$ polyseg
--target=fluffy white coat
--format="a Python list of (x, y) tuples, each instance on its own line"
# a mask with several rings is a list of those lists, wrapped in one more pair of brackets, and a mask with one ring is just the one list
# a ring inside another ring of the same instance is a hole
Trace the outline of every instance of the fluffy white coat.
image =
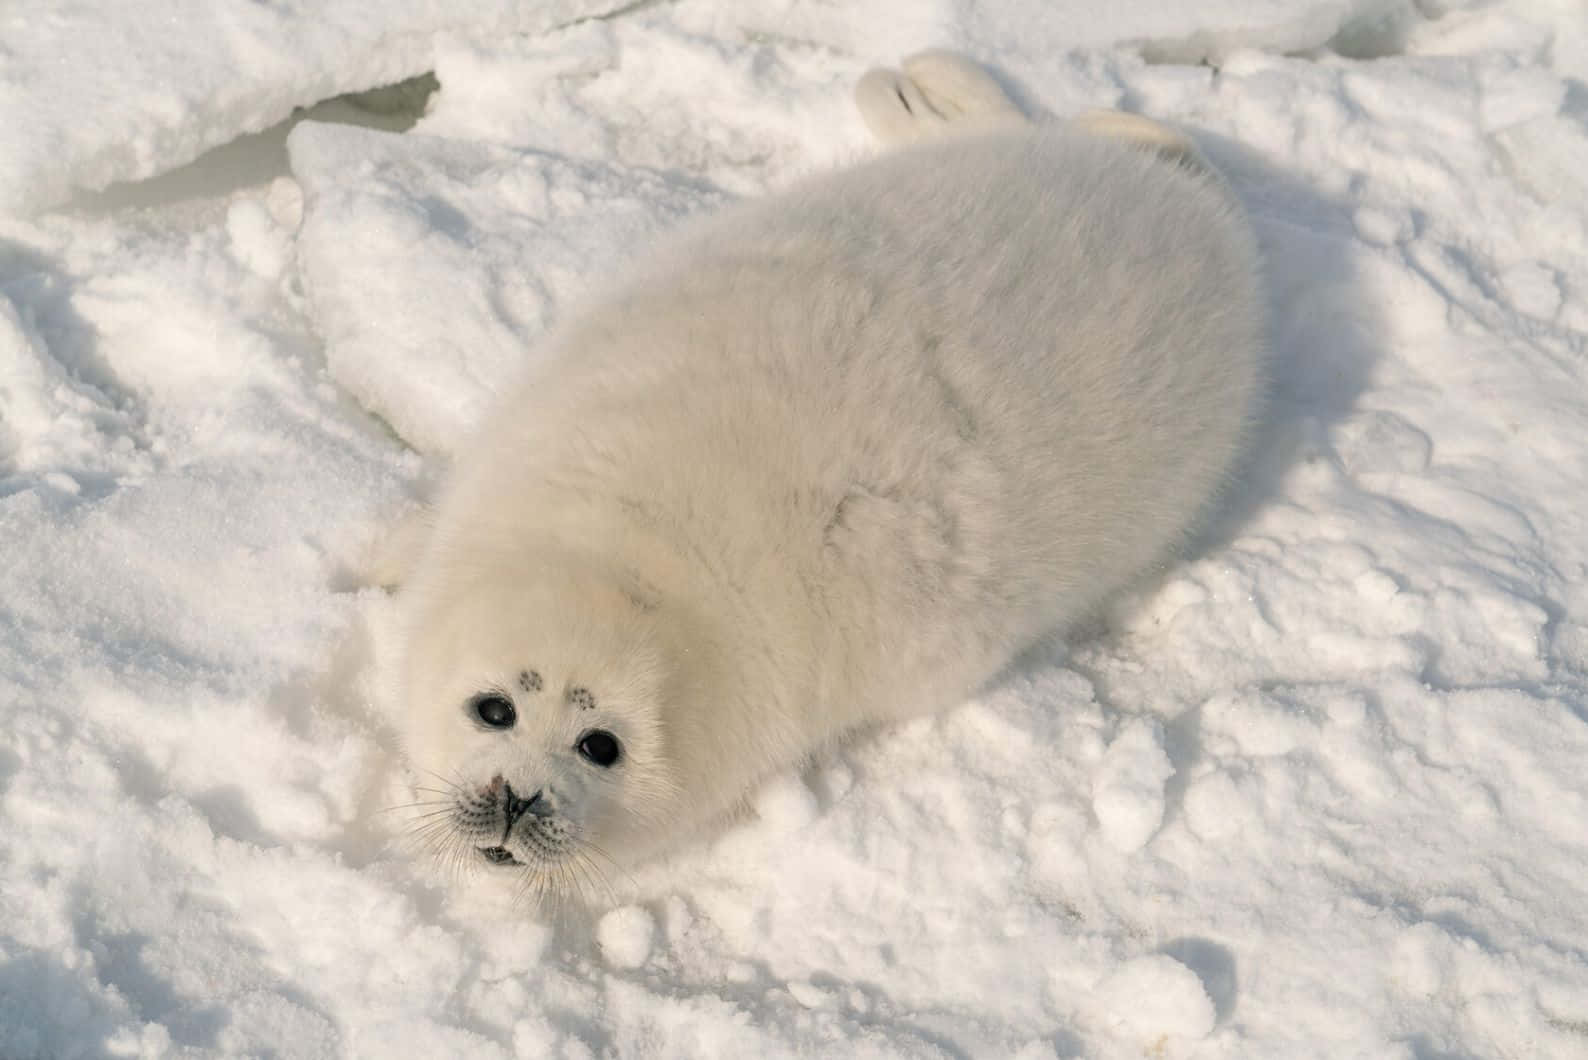
[[(1233, 199), (1177, 133), (1128, 116), (1069, 129), (1025, 125), (1001, 110), (977, 131), (922, 142), (724, 213), (680, 235), (603, 299), (560, 328), (459, 457), (412, 558), (400, 596), (407, 633), (401, 676), (412, 762), (449, 783), (454, 844), (506, 852), (546, 886), (574, 885), (569, 867), (598, 859), (631, 865), (732, 809), (760, 781), (861, 725), (946, 709), (975, 691), (1038, 637), (1064, 627), (1172, 551), (1213, 499), (1238, 456), (1259, 400), (1263, 343), (1255, 243)], [(510, 728), (488, 728), (477, 715), (482, 693), (510, 697), (517, 717)], [(622, 751), (607, 767), (578, 750), (589, 732), (610, 733)], [(503, 783), (535, 806), (516, 823), (496, 808)]]

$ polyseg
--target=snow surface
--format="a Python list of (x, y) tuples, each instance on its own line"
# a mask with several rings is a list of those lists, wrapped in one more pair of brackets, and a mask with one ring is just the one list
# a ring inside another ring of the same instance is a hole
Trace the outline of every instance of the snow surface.
[(0, 164), (0, 209), (34, 209), (57, 205), (78, 188), (100, 189), (115, 181), (143, 178), (181, 164), (241, 133), (262, 131), (301, 107), (352, 90), (371, 90), (430, 70), (437, 41), (453, 32), (489, 34), (544, 30), (611, 13), (623, 0), (381, 0), (376, 18), (366, 4), (335, 0), (135, 0), (21, 0), (0, 12), (0, 126), (6, 130), (4, 160)]
[[(1588, 24), (1575, 0), (1369, 2), (944, 0), (847, 5), (781, 0), (609, 4), (22, 1), (0, 15), (0, 226), (0, 1057), (196, 1056), (1588, 1057)], [(395, 841), (411, 793), (383, 688), (391, 604), (350, 574), (378, 532), (424, 488), (439, 454), (545, 326), (663, 226), (869, 151), (847, 91), (863, 68), (935, 44), (980, 56), (1039, 114), (1118, 104), (1187, 126), (1248, 202), (1268, 256), (1276, 353), (1274, 411), (1253, 469), (1195, 552), (1071, 642), (1032, 653), (993, 689), (951, 713), (866, 737), (764, 787), (746, 819), (707, 844), (611, 884), (610, 907), (550, 917), (487, 878), (448, 882)], [(299, 105), (429, 70), (441, 84), (410, 133), (319, 123), (265, 128)], [(78, 188), (167, 173), (29, 217)]]

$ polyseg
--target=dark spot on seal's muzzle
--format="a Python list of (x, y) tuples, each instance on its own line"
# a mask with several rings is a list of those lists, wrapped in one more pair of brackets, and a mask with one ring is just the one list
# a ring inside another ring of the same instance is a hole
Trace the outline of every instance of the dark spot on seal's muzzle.
[[(546, 809), (542, 801), (542, 792), (538, 790), (526, 799), (518, 796), (509, 784), (504, 782), (501, 788), (502, 806), (507, 822), (506, 832), (510, 832), (514, 824), (527, 812), (532, 812), (539, 816), (545, 815)], [(504, 841), (507, 836), (504, 831)]]
[(516, 865), (521, 864), (502, 844), (506, 843), (515, 825), (526, 813), (542, 816), (549, 814), (549, 808), (538, 789), (527, 798), (521, 798), (499, 774), (484, 791), (485, 797), (496, 799), (504, 820), (500, 845), (476, 848), (485, 859), (496, 865)]

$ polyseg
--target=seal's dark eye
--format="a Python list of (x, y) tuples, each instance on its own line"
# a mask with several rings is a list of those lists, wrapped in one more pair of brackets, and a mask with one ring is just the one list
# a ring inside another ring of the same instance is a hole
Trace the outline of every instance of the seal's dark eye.
[(487, 693), (476, 697), (472, 704), (473, 712), (483, 724), (491, 728), (504, 729), (512, 727), (516, 720), (516, 712), (512, 701), (502, 695)]
[(610, 733), (603, 730), (594, 730), (583, 736), (577, 747), (581, 755), (593, 763), (604, 768), (612, 766), (620, 757), (621, 749), (618, 740)]

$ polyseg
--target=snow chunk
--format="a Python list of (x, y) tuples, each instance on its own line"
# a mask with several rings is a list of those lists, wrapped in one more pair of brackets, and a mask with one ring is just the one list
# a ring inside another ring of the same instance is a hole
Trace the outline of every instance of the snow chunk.
[(419, 449), (446, 452), (481, 418), (496, 388), (525, 363), (526, 350), (556, 315), (559, 307), (668, 224), (720, 197), (714, 190), (681, 177), (500, 146), (305, 122), (288, 138), (291, 165), (307, 196), (298, 250), (308, 298), (325, 338), (330, 371), (351, 393)]
[[(484, 41), (449, 40), (437, 48), (436, 73), (443, 86), (414, 130), (425, 135), (535, 147), (550, 153), (585, 157), (595, 151), (613, 164), (685, 170), (739, 194), (754, 195), (872, 149), (851, 100), (851, 87), (866, 67), (856, 56), (814, 70), (809, 64), (787, 62), (767, 40), (736, 42), (729, 46), (660, 18), (586, 22), (546, 36)], [(898, 52), (876, 57), (894, 62)]]
[(1498, 279), (1518, 310), (1530, 316), (1546, 321), (1554, 318), (1562, 305), (1562, 293), (1558, 277), (1554, 270), (1536, 262), (1522, 262), (1505, 270)]
[(625, 906), (611, 911), (604, 915), (597, 924), (597, 941), (607, 962), (615, 968), (632, 969), (640, 967), (650, 956), (655, 928), (654, 917), (646, 910), (636, 906)]
[(805, 1008), (815, 1010), (832, 1009), (840, 1002), (835, 993), (803, 980), (795, 980), (788, 983), (787, 988), (792, 997)]
[(1425, 999), (1433, 997), (1444, 985), (1451, 956), (1449, 936), (1434, 924), (1423, 921), (1405, 930), (1395, 942), (1391, 955), (1388, 980), (1392, 987), (1413, 997)]
[(1353, 475), (1381, 473), (1419, 473), (1428, 467), (1432, 454), (1432, 442), (1426, 433), (1396, 413), (1380, 410), (1366, 410), (1356, 413), (1336, 425), (1331, 432), (1330, 440), (1344, 468)]
[(1107, 749), (1093, 779), (1093, 809), (1099, 821), (1104, 839), (1119, 852), (1128, 853), (1139, 850), (1160, 827), (1164, 810), (1164, 784), (1174, 771), (1163, 746), (1161, 729), (1155, 721), (1137, 719), (1127, 724)]
[(755, 802), (756, 812), (763, 822), (779, 834), (792, 832), (807, 826), (819, 816), (820, 809), (816, 797), (810, 789), (798, 776), (790, 775), (776, 778), (766, 783), (757, 794)]
[(76, 471), (135, 470), (147, 467), (144, 459), (113, 451), (112, 439), (131, 428), (128, 416), (103, 393), (84, 382), (53, 356), (36, 326), (6, 298), (0, 294), (0, 485), (16, 472), (37, 472), (62, 492), (77, 493), (77, 483), (56, 468), (68, 468)]
[(137, 4), (21, 0), (8, 6), (4, 19), (5, 65), (0, 77), (0, 211), (41, 209), (63, 202), (76, 189), (100, 189), (117, 180), (141, 179), (174, 168), (241, 134), (262, 130), (288, 117), (293, 108), (356, 90), (391, 84), (431, 69), (437, 35), (455, 31), (486, 37), (518, 32), (539, 32), (621, 7), (621, 0), (555, 0), (532, 4), (503, 0), (392, 0), (377, 6), (345, 0), (281, 0), (267, 5), (248, 0), (146, 0)]
[[(1331, 45), (1344, 54), (1367, 58), (1396, 52), (1407, 27), (1418, 20), (1410, 0), (1315, 0), (1309, 4), (1280, 0), (1225, 0), (1184, 7), (1193, 26), (1186, 34), (1155, 33), (1143, 43), (1143, 53), (1153, 62), (1192, 64), (1218, 60), (1239, 49), (1261, 49), (1280, 52), (1300, 52)], [(1175, 11), (1175, 5), (1165, 5), (1160, 10)]]
[(252, 199), (242, 199), (230, 204), (226, 224), (233, 254), (237, 261), (263, 278), (274, 279), (280, 276), (290, 257), (291, 250), (285, 234), (263, 201)]
[(1199, 1040), (1212, 1030), (1216, 1021), (1216, 1009), (1201, 980), (1190, 968), (1165, 954), (1153, 954), (1128, 961), (1099, 984), (1096, 992), (1099, 1001), (1114, 1018), (1141, 1039), (1155, 1041), (1167, 1036)]
[(1212, 842), (1238, 835), (1242, 829), (1256, 823), (1256, 815), (1252, 807), (1253, 797), (1250, 792), (1243, 793), (1235, 778), (1227, 771), (1217, 770), (1197, 779), (1187, 787), (1184, 803), (1185, 819), (1190, 830), (1201, 839)]

